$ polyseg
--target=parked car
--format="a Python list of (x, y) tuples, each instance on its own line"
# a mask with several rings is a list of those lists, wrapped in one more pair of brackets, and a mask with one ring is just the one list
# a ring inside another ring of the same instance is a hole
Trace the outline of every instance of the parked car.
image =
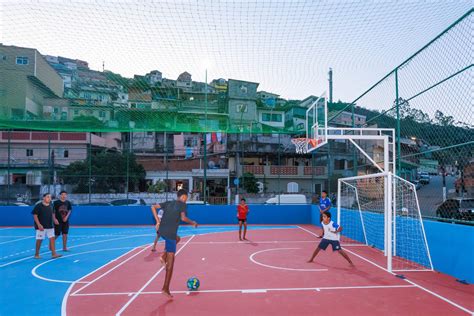
[(266, 204), (307, 204), (307, 201), (305, 195), (301, 194), (285, 194), (281, 195), (276, 195), (276, 196), (269, 199), (264, 203)]
[(27, 204), (22, 202), (10, 201), (11, 202), (4, 201), (0, 201), (0, 206), (31, 206)]
[(145, 201), (142, 199), (118, 199), (120, 200), (115, 200), (111, 201), (111, 204), (114, 206), (141, 206), (146, 205)]
[(416, 190), (419, 190), (422, 186), (422, 185), (419, 180), (413, 180), (411, 181), (415, 186)]
[(426, 172), (421, 172), (419, 176), (420, 178), (419, 177), (419, 182), (422, 184), (429, 184), (431, 179), (431, 176)]
[(445, 201), (437, 208), (436, 213), (437, 217), (449, 219), (453, 219), (469, 221), (474, 221), (474, 198), (453, 198)]

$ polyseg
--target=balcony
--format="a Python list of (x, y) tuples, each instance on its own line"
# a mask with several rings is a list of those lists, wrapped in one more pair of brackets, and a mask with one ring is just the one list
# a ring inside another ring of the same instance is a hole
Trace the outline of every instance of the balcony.
[(314, 176), (319, 177), (327, 177), (327, 168), (324, 166), (317, 166), (313, 167), (309, 166), (274, 166), (252, 165), (243, 165), (243, 173), (251, 173), (257, 176), (275, 177), (279, 176), (292, 177), (297, 177), (310, 178)]

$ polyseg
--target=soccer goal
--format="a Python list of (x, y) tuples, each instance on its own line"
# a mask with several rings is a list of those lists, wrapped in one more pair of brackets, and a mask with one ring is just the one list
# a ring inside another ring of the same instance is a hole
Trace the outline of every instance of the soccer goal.
[(337, 217), (339, 224), (344, 227), (341, 240), (345, 245), (356, 244), (362, 244), (383, 252), (387, 258), (386, 269), (391, 272), (429, 270), (433, 269), (415, 188), (413, 184), (389, 172), (338, 179)]

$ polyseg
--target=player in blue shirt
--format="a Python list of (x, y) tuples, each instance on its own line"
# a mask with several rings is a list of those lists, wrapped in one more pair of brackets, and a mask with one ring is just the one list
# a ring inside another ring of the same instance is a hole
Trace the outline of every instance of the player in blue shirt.
[(324, 221), (323, 220), (323, 213), (327, 211), (329, 211), (332, 206), (332, 204), (327, 192), (328, 191), (323, 190), (322, 193), (322, 195), (319, 200), (320, 218), (320, 222)]

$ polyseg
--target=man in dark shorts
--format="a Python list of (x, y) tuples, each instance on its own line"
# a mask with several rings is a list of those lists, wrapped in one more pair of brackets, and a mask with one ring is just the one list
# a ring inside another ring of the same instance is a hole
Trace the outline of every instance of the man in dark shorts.
[(37, 203), (34, 207), (31, 213), (32, 213), (34, 221), (34, 225), (36, 232), (36, 249), (34, 259), (40, 259), (40, 248), (43, 240), (46, 236), (49, 240), (49, 247), (52, 254), (52, 258), (57, 258), (62, 256), (56, 253), (55, 248), (55, 244), (53, 222), (58, 225), (58, 223), (54, 215), (53, 209), (51, 205), (51, 196), (49, 193), (45, 193), (41, 202)]
[(170, 283), (173, 271), (177, 240), (178, 239), (177, 232), (181, 221), (191, 224), (196, 228), (198, 224), (194, 221), (190, 220), (186, 215), (186, 203), (188, 196), (187, 190), (179, 190), (177, 194), (177, 200), (164, 202), (164, 203), (154, 205), (155, 210), (160, 208), (164, 211), (161, 220), (157, 222), (158, 232), (165, 242), (165, 253), (159, 258), (165, 266), (166, 272), (164, 284), (161, 292), (169, 298), (173, 297), (170, 292)]
[(55, 227), (55, 240), (62, 234), (63, 247), (63, 251), (68, 251), (67, 244), (67, 240), (69, 229), (69, 218), (71, 214), (72, 209), (72, 205), (67, 199), (67, 191), (61, 191), (59, 200), (58, 200), (53, 203), (54, 213), (58, 223)]
[(242, 226), (244, 226), (244, 229), (243, 240), (248, 240), (246, 239), (247, 227), (247, 216), (249, 212), (249, 209), (247, 204), (245, 198), (242, 198), (239, 205), (237, 207), (237, 217), (239, 224), (239, 240), (242, 241)]

